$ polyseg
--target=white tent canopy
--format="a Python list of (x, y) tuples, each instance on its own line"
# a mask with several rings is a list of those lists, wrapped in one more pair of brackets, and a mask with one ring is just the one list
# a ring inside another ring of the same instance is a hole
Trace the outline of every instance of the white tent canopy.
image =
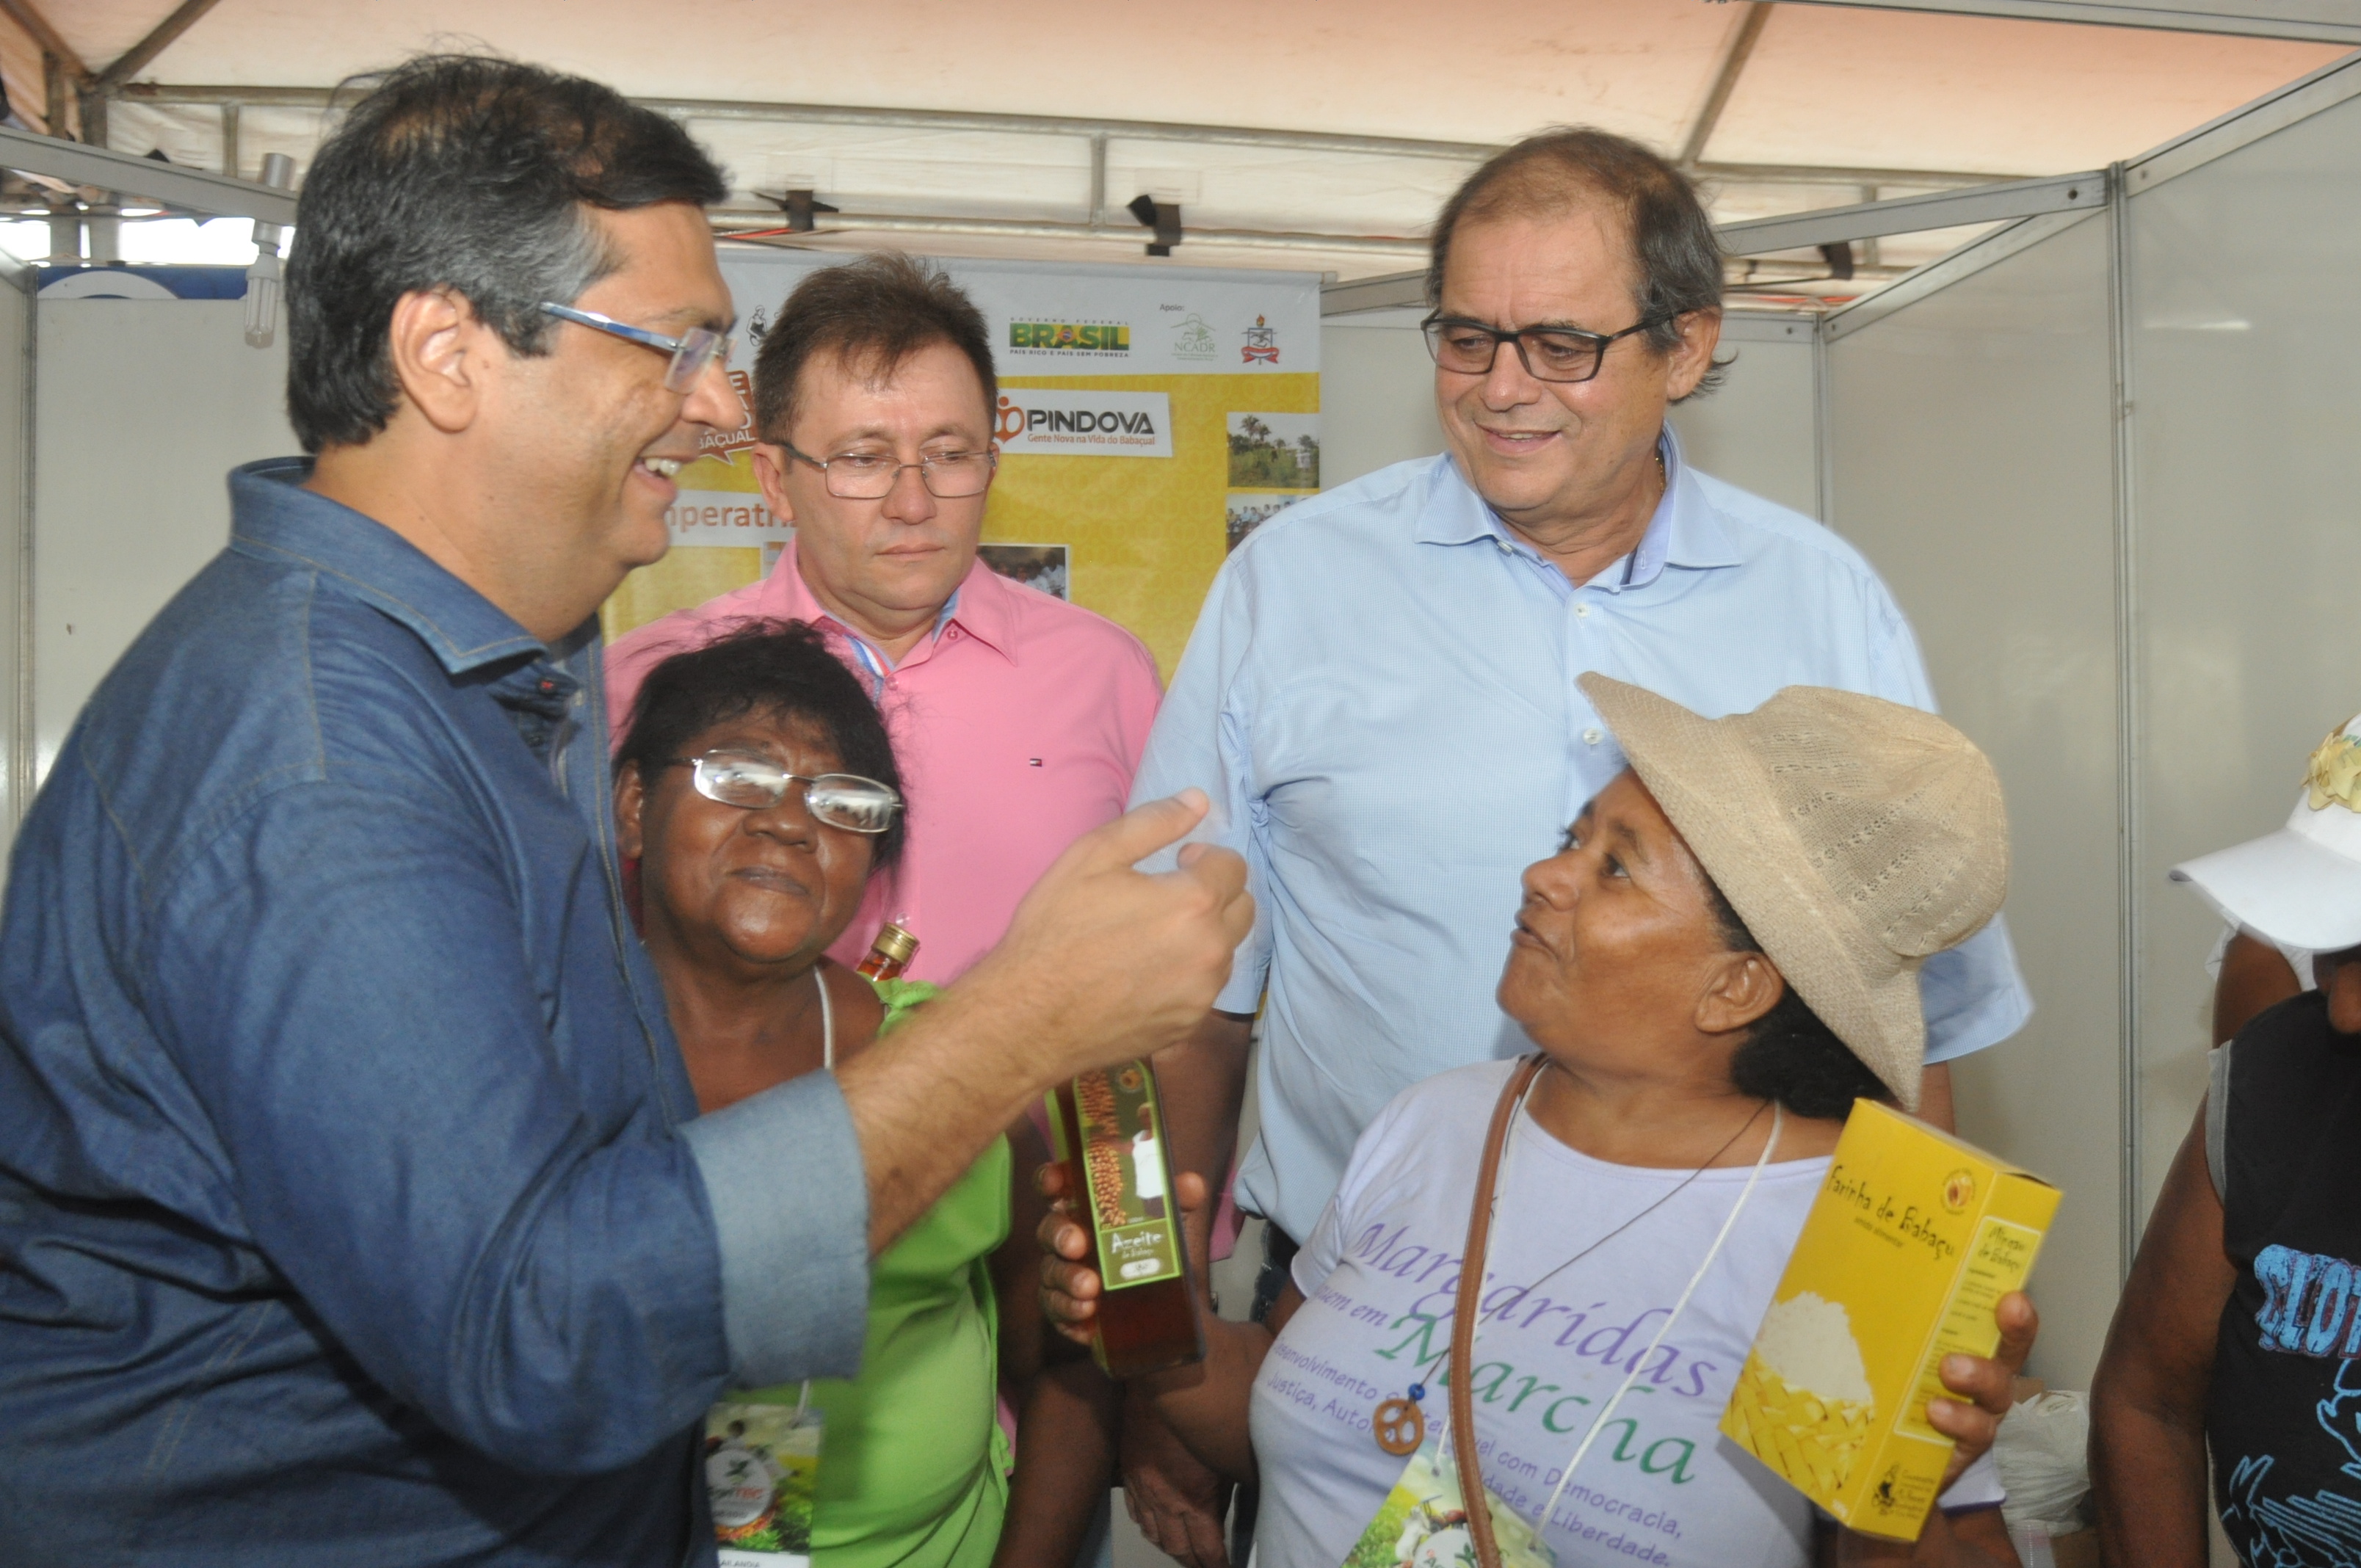
[[(1187, 9), (1030, 0), (961, 8), (886, 0), (861, 7), (716, 0), (686, 12), (611, 0), (389, 0), (337, 8), (280, 0), (6, 0), (0, 16), (0, 73), (21, 116), (39, 128), (47, 105), (38, 42), (15, 16), (42, 16), (82, 68), (97, 75), (176, 16), (187, 27), (143, 62), (103, 114), (109, 146), (251, 178), (267, 150), (309, 158), (325, 90), (343, 78), (432, 47), (486, 47), (591, 75), (675, 107), (732, 170), (740, 225), (783, 223), (774, 196), (799, 188), (836, 209), (804, 243), (852, 248), (889, 242), (962, 254), (1142, 259), (1144, 234), (1124, 205), (1143, 193), (1180, 206), (1191, 263), (1321, 268), (1348, 278), (1403, 269), (1442, 197), (1484, 149), (1550, 123), (1599, 124), (1686, 158), (1705, 176), (1725, 222), (2000, 179), (2091, 170), (2169, 138), (2337, 57), (2334, 25), (2305, 23), (2302, 0), (2212, 0), (2206, 14), (2278, 7), (2295, 20), (2237, 24), (2307, 37), (2246, 37), (1824, 5), (1580, 0), (1465, 29), (1411, 0), (1316, 0), (1283, 8), (1212, 0)], [(1940, 254), (1959, 235), (1883, 239), (1882, 272)], [(2198, 15), (2192, 0), (2149, 0), (2150, 10)], [(1213, 136), (1172, 127), (1224, 127), (1266, 135)]]

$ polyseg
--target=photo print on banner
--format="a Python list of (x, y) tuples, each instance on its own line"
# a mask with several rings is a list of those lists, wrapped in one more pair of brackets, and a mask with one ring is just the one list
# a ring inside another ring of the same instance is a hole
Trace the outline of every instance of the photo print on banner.
[(1067, 545), (1058, 544), (984, 543), (978, 547), (979, 559), (994, 573), (1062, 600), (1071, 600)]
[(1233, 412), (1227, 416), (1228, 488), (1225, 494), (1225, 548), (1232, 551), (1257, 527), (1296, 499), (1319, 489), (1320, 417), (1317, 413)]

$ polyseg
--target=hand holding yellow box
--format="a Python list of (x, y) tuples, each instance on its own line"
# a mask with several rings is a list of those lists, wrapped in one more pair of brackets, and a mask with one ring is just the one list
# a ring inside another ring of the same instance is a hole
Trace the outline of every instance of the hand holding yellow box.
[(1850, 1529), (1893, 1539), (1916, 1540), (1938, 1490), (1954, 1442), (1926, 1422), (1927, 1399), (1947, 1397), (1938, 1369), (1949, 1354), (1990, 1356), (1998, 1344), (1997, 1302), (2024, 1283), (2060, 1197), (2057, 1188), (1881, 1103), (1858, 1101), (1719, 1426), (1721, 1431)]

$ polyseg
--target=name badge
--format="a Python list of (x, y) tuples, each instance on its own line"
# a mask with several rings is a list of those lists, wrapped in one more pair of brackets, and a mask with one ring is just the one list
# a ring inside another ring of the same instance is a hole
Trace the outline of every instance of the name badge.
[(823, 1427), (822, 1410), (807, 1404), (724, 1403), (711, 1407), (706, 1422), (705, 1476), (722, 1568), (809, 1568), (816, 1475), (818, 1467)]

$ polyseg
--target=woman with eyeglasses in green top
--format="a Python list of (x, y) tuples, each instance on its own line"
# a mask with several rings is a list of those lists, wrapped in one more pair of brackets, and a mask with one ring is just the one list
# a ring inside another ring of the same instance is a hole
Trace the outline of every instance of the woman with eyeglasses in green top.
[[(934, 994), (935, 987), (896, 980), (873, 982), (825, 957), (856, 916), (871, 875), (894, 864), (906, 833), (899, 772), (881, 715), (818, 631), (798, 622), (757, 622), (665, 661), (648, 674), (615, 761), (619, 849), (636, 862), (642, 936), (664, 982), (671, 1020), (704, 1113), (851, 1058)], [(1013, 1461), (994, 1409), (1003, 1388), (1016, 1407), (1041, 1355), (1028, 1248), (1010, 1247), (1013, 1155), (1005, 1136), (919, 1222), (873, 1261), (862, 1370), (856, 1378), (730, 1394), (709, 1425), (708, 1476), (718, 1530), (750, 1549), (808, 1551), (827, 1568), (986, 1568), (1001, 1541)], [(818, 1431), (818, 1471), (803, 1475), (749, 1431)], [(807, 1543), (795, 1501), (809, 1491)]]

